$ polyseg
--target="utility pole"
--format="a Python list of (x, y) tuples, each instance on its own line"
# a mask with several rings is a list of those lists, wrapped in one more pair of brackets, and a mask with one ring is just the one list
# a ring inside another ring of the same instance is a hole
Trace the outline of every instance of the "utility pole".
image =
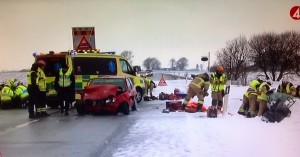
[(210, 70), (210, 51), (208, 54), (208, 73)]

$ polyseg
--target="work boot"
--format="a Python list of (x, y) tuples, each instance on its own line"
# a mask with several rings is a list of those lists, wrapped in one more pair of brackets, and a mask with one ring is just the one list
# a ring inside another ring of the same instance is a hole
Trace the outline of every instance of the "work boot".
[(34, 113), (30, 113), (29, 115), (29, 119), (34, 119), (38, 118)]
[(249, 112), (246, 114), (246, 118), (252, 118), (256, 117), (256, 114), (254, 113)]
[(41, 113), (42, 112), (36, 112), (36, 113), (35, 117), (38, 118), (42, 118), (43, 117)]
[(42, 112), (42, 114), (41, 112), (42, 116), (47, 117), (51, 115), (46, 112)]
[(198, 104), (197, 107), (197, 112), (203, 112), (202, 107), (203, 105), (202, 104)]

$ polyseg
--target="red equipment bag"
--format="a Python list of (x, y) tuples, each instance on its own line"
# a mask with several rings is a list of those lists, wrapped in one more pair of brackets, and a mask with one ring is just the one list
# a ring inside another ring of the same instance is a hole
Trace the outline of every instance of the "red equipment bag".
[(179, 111), (183, 111), (182, 102), (183, 101), (167, 101), (166, 104), (166, 109), (169, 109), (170, 112)]
[(192, 101), (188, 102), (188, 103), (185, 108), (185, 111), (190, 113), (194, 113), (197, 112), (198, 105), (197, 102), (190, 102)]
[[(193, 101), (189, 101), (191, 102), (188, 102), (187, 107), (186, 105), (185, 111), (190, 113), (194, 113), (198, 111), (198, 103)], [(203, 104), (201, 109), (203, 113), (204, 112), (207, 111), (206, 107), (205, 107)]]

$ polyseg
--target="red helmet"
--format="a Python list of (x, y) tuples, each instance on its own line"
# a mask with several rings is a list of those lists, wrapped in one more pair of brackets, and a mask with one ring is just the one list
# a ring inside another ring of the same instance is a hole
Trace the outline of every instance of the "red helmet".
[(221, 72), (225, 71), (224, 70), (223, 66), (219, 65), (217, 67), (217, 71)]
[(44, 60), (39, 60), (38, 62), (37, 60), (37, 65), (40, 66), (46, 66), (46, 64)]

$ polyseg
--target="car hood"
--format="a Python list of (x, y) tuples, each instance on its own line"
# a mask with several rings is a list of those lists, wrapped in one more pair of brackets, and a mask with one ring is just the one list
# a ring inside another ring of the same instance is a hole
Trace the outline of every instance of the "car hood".
[(89, 85), (91, 86), (86, 86), (84, 89), (84, 100), (95, 100), (107, 98), (109, 96), (116, 96), (118, 88), (118, 86), (116, 85)]

